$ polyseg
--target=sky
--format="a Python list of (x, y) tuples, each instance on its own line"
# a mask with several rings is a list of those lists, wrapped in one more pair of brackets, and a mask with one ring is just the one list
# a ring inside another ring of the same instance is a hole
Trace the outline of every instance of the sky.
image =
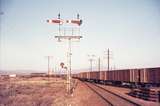
[[(45, 21), (48, 19), (52, 19), (57, 18), (58, 13), (60, 13), (62, 19), (75, 19), (78, 12), (80, 14), (80, 18), (84, 21), (80, 27), (80, 35), (84, 37), (78, 42), (73, 40), (72, 44), (72, 70), (73, 72), (89, 70), (90, 67), (88, 54), (89, 56), (93, 54), (97, 57), (94, 57), (93, 66), (94, 70), (97, 70), (98, 59), (100, 56), (101, 62), (101, 69), (104, 70), (107, 68), (107, 60), (104, 55), (104, 51), (108, 48), (110, 49), (110, 68), (114, 69), (131, 68), (156, 67), (160, 66), (160, 0), (0, 0), (0, 70), (36, 70), (47, 71), (47, 55), (52, 56), (50, 63), (50, 67), (54, 70), (59, 69), (59, 65), (62, 61), (67, 65), (67, 41), (59, 42), (53, 37), (58, 35), (58, 25), (54, 24), (50, 24)], [(72, 27), (74, 28), (77, 26), (71, 25), (63, 25), (61, 29), (68, 29)]]

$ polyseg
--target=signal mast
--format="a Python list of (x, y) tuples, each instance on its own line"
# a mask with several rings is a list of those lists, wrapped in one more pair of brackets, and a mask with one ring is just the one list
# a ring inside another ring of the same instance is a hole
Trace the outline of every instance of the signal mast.
[[(71, 54), (72, 56), (71, 47), (71, 43), (72, 41), (78, 39), (76, 40), (81, 40), (79, 39), (83, 37), (81, 36), (80, 35), (80, 25), (82, 24), (82, 20), (80, 19), (79, 18), (79, 14), (77, 14), (77, 18), (76, 19), (68, 20), (62, 20), (60, 17), (60, 12), (58, 15), (58, 19), (51, 19), (46, 21), (49, 23), (58, 24), (59, 26), (59, 35), (54, 37), (57, 38), (59, 42), (62, 40), (67, 40), (68, 42), (68, 49), (67, 56), (68, 64), (66, 68), (67, 72), (67, 90), (68, 94), (71, 94)], [(64, 24), (70, 24), (77, 25), (79, 27), (79, 31), (78, 35), (73, 35), (73, 31), (72, 29), (72, 33), (71, 35), (67, 35), (63, 34), (62, 36), (60, 26)]]

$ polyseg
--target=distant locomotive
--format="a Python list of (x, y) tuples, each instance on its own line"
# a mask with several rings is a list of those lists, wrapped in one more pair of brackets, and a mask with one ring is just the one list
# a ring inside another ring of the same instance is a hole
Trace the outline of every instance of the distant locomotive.
[(80, 80), (96, 82), (96, 83), (100, 83), (109, 84), (118, 85), (122, 86), (123, 85), (131, 87), (144, 86), (160, 86), (160, 67), (156, 67), (154, 68), (148, 68), (132, 69), (115, 70), (109, 71), (98, 71), (86, 72), (82, 72), (77, 74), (73, 74), (73, 77), (76, 78), (80, 79)]

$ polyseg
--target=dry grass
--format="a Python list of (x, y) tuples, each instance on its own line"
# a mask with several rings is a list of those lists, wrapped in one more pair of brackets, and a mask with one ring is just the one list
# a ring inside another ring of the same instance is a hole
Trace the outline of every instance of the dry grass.
[(67, 104), (65, 88), (64, 82), (66, 81), (59, 78), (56, 82), (55, 78), (50, 78), (49, 82), (48, 79), (49, 78), (42, 78), (38, 77), (40, 78), (24, 78), (6, 79), (1, 79), (0, 82), (0, 106), (39, 106), (63, 106)]

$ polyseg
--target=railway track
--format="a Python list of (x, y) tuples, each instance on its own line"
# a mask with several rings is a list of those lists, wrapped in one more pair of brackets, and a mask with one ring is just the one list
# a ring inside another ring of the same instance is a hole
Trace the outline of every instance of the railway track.
[(99, 86), (93, 83), (85, 82), (84, 82), (87, 86), (101, 98), (106, 102), (108, 106), (140, 106), (140, 104), (138, 104), (128, 99), (116, 94), (115, 93), (105, 89), (105, 88)]

